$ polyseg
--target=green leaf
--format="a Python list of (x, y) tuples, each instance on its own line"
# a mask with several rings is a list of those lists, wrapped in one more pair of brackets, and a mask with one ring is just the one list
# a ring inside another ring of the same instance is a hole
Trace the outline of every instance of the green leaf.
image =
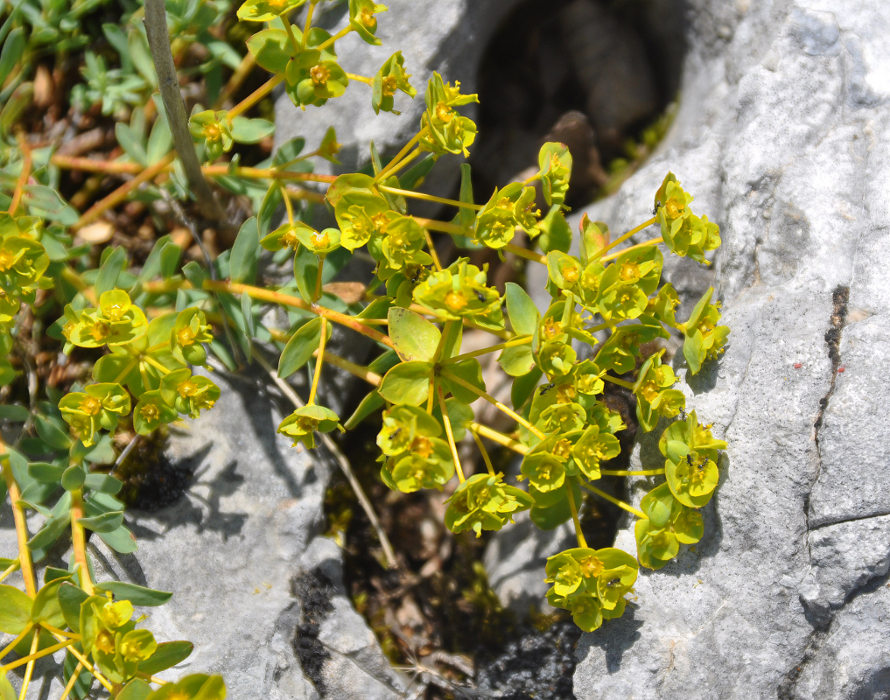
[(73, 442), (67, 432), (54, 420), (45, 416), (39, 415), (35, 415), (35, 425), (38, 435), (46, 445), (53, 449), (60, 450), (67, 450)]
[(287, 33), (280, 29), (265, 29), (249, 37), (246, 43), (249, 51), (256, 58), (257, 64), (274, 74), (284, 74), (288, 62), (291, 56), (291, 49)]
[(50, 483), (54, 484), (59, 482), (66, 469), (65, 465), (57, 465), (44, 462), (33, 462), (28, 464), (28, 472), (32, 478), (42, 483)]
[(81, 464), (74, 464), (65, 469), (60, 480), (62, 487), (69, 492), (81, 488), (84, 482), (86, 475), (84, 468)]
[(232, 248), (230, 259), (230, 273), (232, 281), (253, 284), (256, 278), (257, 260), (260, 248), (259, 243), (259, 235), (256, 217), (251, 217), (243, 223), (238, 233)]
[(118, 122), (115, 126), (115, 135), (119, 144), (126, 154), (135, 162), (145, 167), (149, 165), (148, 156), (142, 141), (142, 135), (123, 122)]
[(0, 700), (17, 700), (18, 696), (13, 687), (7, 678), (5, 672), (0, 674)]
[(15, 27), (7, 36), (0, 51), (0, 75), (5, 76), (9, 76), (14, 66), (21, 63), (26, 45), (26, 41), (23, 27)]
[[(319, 317), (315, 317), (303, 325), (292, 335), (285, 347), (279, 359), (278, 374), (283, 379), (288, 377), (308, 362), (319, 347), (321, 339), (321, 325), (323, 320)], [(332, 331), (331, 324), (327, 324), (327, 339), (329, 339)]]
[(86, 488), (108, 494), (113, 496), (119, 492), (123, 485), (121, 481), (109, 474), (97, 473), (86, 474), (84, 484)]
[(127, 263), (127, 251), (119, 247), (117, 248), (106, 248), (102, 253), (102, 264), (99, 270), (99, 275), (96, 279), (96, 294), (100, 294), (114, 289), (117, 285), (117, 280)]
[[(401, 188), (406, 189), (417, 189), (422, 183), (427, 174), (429, 173), (436, 162), (436, 157), (432, 154), (428, 154), (427, 156), (415, 164), (398, 177)], [(472, 210), (470, 220), (472, 221)]]
[(80, 518), (79, 522), (84, 528), (98, 532), (110, 532), (120, 527), (123, 521), (123, 511), (112, 511), (93, 516)]
[[(68, 530), (70, 522), (70, 513), (66, 511), (49, 519), (37, 533), (29, 540), (28, 544), (32, 551), (32, 555), (35, 560), (41, 560), (45, 555), (47, 550)], [(69, 495), (66, 491), (66, 496)]]
[(65, 201), (55, 189), (41, 185), (28, 185), (25, 189), (27, 195), (30, 212), (34, 215), (42, 217), (50, 221), (57, 222), (66, 226), (73, 226), (77, 221), (79, 216), (76, 210)]
[(15, 635), (21, 633), (29, 623), (33, 601), (27, 594), (15, 587), (7, 585), (0, 585), (0, 632)]
[(192, 653), (194, 646), (190, 641), (172, 641), (158, 644), (156, 651), (150, 658), (140, 663), (138, 667), (138, 672), (152, 675), (176, 665), (185, 659)]
[(385, 406), (385, 401), (375, 389), (366, 395), (359, 404), (353, 413), (343, 424), (346, 431), (350, 430), (359, 424), (366, 418)]
[(111, 592), (116, 600), (128, 600), (136, 606), (159, 606), (166, 602), (172, 597), (172, 593), (156, 590), (130, 583), (118, 581), (110, 581), (95, 584), (95, 589), (104, 592)]
[(418, 314), (402, 307), (393, 307), (388, 310), (389, 334), (393, 341), (396, 351), (403, 360), (419, 360), (425, 362), (432, 362), (441, 339), (441, 333), (435, 325)]
[(237, 116), (231, 119), (231, 127), (230, 132), (233, 138), (236, 142), (250, 144), (257, 143), (267, 136), (274, 132), (275, 126), (273, 123), (267, 120), (258, 118), (249, 118)]
[(38, 622), (44, 621), (55, 627), (59, 627), (65, 623), (65, 618), (62, 611), (58, 597), (58, 593), (63, 580), (57, 579), (41, 587), (33, 601), (31, 616), (32, 621)]
[(65, 582), (59, 587), (58, 594), (58, 598), (62, 614), (68, 626), (75, 632), (79, 632), (80, 609), (81, 603), (89, 597), (87, 593), (69, 582)]
[(193, 674), (185, 677), (176, 682), (163, 686), (148, 696), (147, 700), (171, 700), (185, 697), (191, 700), (224, 700), (226, 696), (226, 689), (222, 677), (217, 675), (211, 676), (204, 674)]
[(518, 410), (527, 402), (532, 395), (543, 373), (540, 369), (535, 368), (530, 372), (522, 377), (518, 377), (514, 380), (511, 392), (511, 400), (514, 407)]
[(386, 400), (398, 405), (406, 404), (417, 406), (427, 400), (429, 393), (429, 385), (432, 374), (432, 367), (429, 363), (420, 361), (410, 361), (400, 363), (388, 371), (384, 377), (379, 388), (379, 392)]
[(109, 532), (101, 532), (97, 533), (104, 542), (115, 551), (122, 554), (128, 554), (137, 550), (137, 544), (132, 534), (123, 524), (121, 526)]
[(527, 375), (535, 366), (535, 361), (530, 342), (528, 344), (505, 348), (500, 354), (497, 361), (506, 374), (515, 377), (521, 377)]
[(294, 260), (294, 274), (296, 283), (301, 297), (308, 302), (313, 302), (315, 299), (315, 293), (319, 264), (317, 255), (305, 247), (301, 246), (296, 253)]
[(461, 402), (469, 404), (478, 399), (481, 393), (485, 393), (486, 389), (481, 370), (481, 366), (476, 358), (471, 358), (455, 363), (448, 363), (446, 372), (477, 388), (479, 392), (474, 392), (449, 379), (446, 374), (441, 375), (442, 386)]
[(146, 700), (152, 693), (152, 688), (150, 684), (140, 678), (135, 678), (128, 682), (120, 692), (115, 696), (115, 700)]
[(512, 282), (507, 282), (505, 288), (505, 294), (508, 318), (514, 331), (517, 335), (533, 335), (536, 331), (540, 316), (540, 312), (531, 297), (518, 285)]

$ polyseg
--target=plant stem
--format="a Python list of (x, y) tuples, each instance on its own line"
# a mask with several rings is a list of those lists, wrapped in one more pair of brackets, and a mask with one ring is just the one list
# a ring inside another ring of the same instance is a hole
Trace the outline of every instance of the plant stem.
[[(35, 642), (32, 642), (32, 649), (29, 655), (18, 659), (10, 663), (0, 667), (0, 671), (8, 671), (18, 667), (27, 663), (31, 664), (38, 659), (52, 654), (74, 643), (74, 640), (69, 639), (35, 652), (35, 648), (39, 642), (39, 630), (35, 630)], [(30, 675), (26, 670), (26, 679), (29, 679)], [(23, 681), (23, 689), (25, 685), (25, 681)]]
[[(414, 216), (415, 221), (422, 226), (428, 229), (437, 231), (451, 235), (458, 235), (472, 237), (472, 231), (462, 226), (448, 222)], [(535, 252), (508, 242), (501, 250), (508, 252), (528, 260), (545, 265), (547, 264), (546, 257)]]
[[(114, 688), (112, 684), (86, 659), (82, 653), (77, 650), (74, 646), (69, 646), (67, 650), (70, 653), (95, 677), (97, 681), (105, 687), (109, 692), (113, 692)], [(60, 635), (52, 634), (57, 640), (62, 641), (59, 636)]]
[(301, 41), (301, 49), (305, 49), (309, 33), (311, 26), (311, 22), (315, 7), (315, 3), (310, 3), (306, 15)]
[(82, 492), (78, 488), (71, 492), (70, 522), (72, 539), (72, 547), (74, 559), (81, 572), (80, 578), (82, 587), (88, 595), (93, 595), (94, 591), (86, 553), (86, 541), (84, 529), (79, 520), (84, 514)]
[(480, 205), (469, 203), (419, 192), (392, 187), (380, 184), (377, 184), (377, 190), (404, 197), (420, 199), (426, 201), (448, 205), (456, 207), (470, 208), (478, 211), (484, 208)]
[(601, 469), (600, 473), (605, 476), (649, 476), (662, 475), (666, 472), (664, 468), (659, 469), (637, 470), (617, 470)]
[(455, 442), (451, 424), (447, 411), (442, 390), (439, 385), (436, 389), (436, 393), (448, 442), (451, 452), (459, 482), (464, 484), (465, 478), (461, 465)]
[(230, 99), (250, 74), (250, 73), (256, 65), (256, 60), (252, 53), (248, 52), (244, 57), (237, 68), (230, 77), (225, 87), (216, 102), (215, 107), (218, 110), (226, 101)]
[(324, 353), (327, 337), (327, 326), (328, 320), (322, 316), (321, 321), (319, 349), (316, 352), (316, 361), (309, 398), (306, 404), (310, 405), (314, 404), (324, 359)]
[(445, 363), (453, 363), (509, 348), (528, 344), (532, 342), (532, 336), (522, 336), (502, 343), (461, 354), (448, 359)]
[(342, 38), (354, 30), (351, 25), (347, 25), (336, 34), (330, 37), (320, 44), (314, 47), (317, 50), (322, 51), (330, 45), (334, 43), (341, 38)]
[(652, 217), (652, 218), (623, 234), (618, 238), (603, 248), (590, 258), (595, 260), (599, 259), (607, 252), (635, 234), (653, 224), (657, 222), (657, 217)]
[(58, 700), (67, 700), (76, 683), (81, 671), (83, 667), (82, 663), (78, 663), (64, 689), (63, 693)]
[(172, 136), (175, 150), (178, 155), (191, 190), (194, 194), (200, 211), (204, 218), (219, 225), (231, 226), (226, 222), (225, 214), (203, 175), (189, 128), (185, 104), (179, 88), (179, 82), (170, 48), (170, 43), (165, 11), (165, 0), (145, 0), (145, 16), (143, 20), (153, 61), (158, 77), (159, 87)]
[(424, 129), (421, 129), (418, 133), (414, 135), (387, 165), (375, 176), (374, 181), (379, 182), (392, 173), (396, 171), (403, 166), (402, 158), (406, 163), (417, 154), (411, 154), (410, 158), (405, 157), (410, 153), (412, 148), (418, 143), (424, 133)]
[(30, 550), (28, 546), (28, 534), (24, 511), (20, 503), (21, 493), (18, 485), (13, 476), (8, 452), (1, 438), (0, 440), (0, 448), (3, 452), (0, 456), (0, 460), (13, 514), (19, 552), (19, 559), (27, 595), (32, 598), (36, 597), (37, 589)]
[(236, 294), (247, 294), (253, 298), (278, 304), (302, 309), (324, 317), (333, 322), (351, 329), (390, 348), (395, 349), (393, 342), (389, 337), (351, 317), (347, 315), (315, 304), (311, 304), (298, 297), (259, 287), (221, 280), (222, 281), (204, 280), (203, 289), (210, 291), (215, 291)]
[(490, 458), (478, 434), (475, 430), (471, 429), (470, 432), (479, 450), (488, 472), (492, 477), (496, 475)]
[(358, 365), (330, 352), (331, 351), (325, 350), (324, 355), (325, 362), (329, 364), (345, 371), (375, 386), (379, 386), (382, 381), (382, 376), (370, 370), (366, 367)]
[(260, 101), (275, 89), (284, 79), (284, 75), (277, 75), (269, 80), (227, 112), (227, 117), (231, 119), (241, 114)]
[(607, 374), (604, 374), (600, 377), (604, 380), (632, 391), (634, 390), (635, 386), (633, 383), (623, 380), (619, 378), (613, 377)]
[(99, 218), (104, 212), (120, 203), (134, 190), (146, 182), (150, 181), (158, 174), (166, 169), (175, 159), (175, 154), (171, 153), (141, 172), (132, 179), (122, 185), (88, 209), (75, 223), (72, 228), (76, 230), (81, 228)]
[(585, 488), (596, 495), (597, 495), (639, 518), (646, 518), (646, 514), (634, 507), (587, 483), (582, 482), (581, 486)]
[(19, 569), (19, 564), (18, 559), (15, 559), (9, 567), (0, 574), (0, 583), (4, 580), (10, 575)]
[(588, 546), (582, 530), (574, 497), (572, 485), (571, 483), (566, 483), (565, 488), (572, 518), (577, 540), (580, 547), (587, 548)]
[(526, 455), (530, 449), (518, 441), (502, 433), (482, 424), (471, 422), (469, 425), (470, 429), (478, 433), (480, 436), (485, 437), (521, 455)]
[(26, 663), (27, 664), (23, 679), (19, 697), (19, 700), (26, 700), (27, 696), (27, 692), (33, 672), (34, 662), (39, 644), (39, 630), (35, 630), (31, 645), (29, 656), (12, 663), (4, 667), (0, 670), (4, 671), (9, 669)]
[(20, 203), (23, 196), (25, 187), (31, 174), (32, 162), (32, 156), (30, 148), (23, 133), (19, 133), (17, 137), (19, 148), (23, 154), (22, 169), (17, 180), (8, 212), (10, 215), (14, 215)]
[(0, 659), (4, 658), (10, 651), (34, 629), (34, 623), (29, 622), (20, 633), (0, 650)]
[(457, 384), (490, 403), (531, 432), (541, 440), (545, 439), (546, 435), (521, 416), (486, 392), (476, 387), (457, 376), (443, 369), (441, 372), (441, 376), (446, 379)]
[(372, 86), (374, 82), (372, 78), (351, 73), (346, 73), (347, 78), (351, 81), (355, 81), (363, 83)]
[(614, 259), (630, 251), (659, 244), (663, 242), (663, 238), (659, 234), (659, 236), (612, 253), (599, 259), (602, 262), (606, 262)]

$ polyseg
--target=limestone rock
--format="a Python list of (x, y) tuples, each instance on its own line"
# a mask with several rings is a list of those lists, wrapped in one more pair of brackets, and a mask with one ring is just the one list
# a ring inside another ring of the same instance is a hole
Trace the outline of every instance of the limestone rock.
[[(733, 4), (694, 0), (679, 114), (659, 153), (610, 200), (591, 208), (590, 217), (631, 223), (645, 216), (644, 208), (669, 168), (697, 198), (692, 207), (720, 223), (724, 244), (716, 256), (714, 278), (732, 334), (725, 357), (694, 381), (692, 403), (730, 444), (720, 490), (705, 512), (706, 539), (664, 569), (640, 577), (635, 607), (624, 617), (581, 639), (574, 691), (578, 697), (626, 698), (791, 697), (886, 697), (889, 691), (886, 582), (890, 552), (888, 430), (883, 415), (882, 363), (888, 343), (887, 212), (890, 75), (884, 33), (889, 28), (886, 13), (877, 3), (774, 2)], [(624, 530), (618, 542), (633, 547), (630, 530)]]

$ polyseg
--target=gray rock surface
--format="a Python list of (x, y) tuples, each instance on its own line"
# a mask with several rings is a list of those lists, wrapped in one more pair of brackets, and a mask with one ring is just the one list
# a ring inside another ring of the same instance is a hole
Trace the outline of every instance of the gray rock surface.
[[(882, 363), (888, 346), (887, 213), (890, 59), (885, 38), (890, 18), (880, 4), (803, 2), (727, 3), (693, 0), (681, 104), (677, 119), (655, 157), (626, 183), (618, 195), (590, 209), (590, 217), (623, 224), (642, 219), (661, 178), (669, 168), (696, 197), (695, 210), (721, 223), (724, 245), (715, 258), (714, 278), (732, 334), (725, 357), (694, 381), (691, 402), (730, 444), (719, 493), (705, 510), (706, 536), (699, 546), (659, 572), (640, 576), (635, 607), (623, 618), (580, 640), (575, 695), (607, 698), (744, 697), (835, 698), (887, 697), (890, 692), (890, 643), (887, 639), (887, 574), (890, 563), (890, 488), (887, 478), (890, 444), (884, 413)], [(619, 534), (619, 544), (634, 546), (627, 528)]]
[[(158, 675), (172, 680), (188, 673), (220, 673), (226, 680), (229, 697), (292, 700), (315, 698), (383, 699), (401, 697), (404, 681), (390, 667), (367, 624), (355, 610), (342, 582), (342, 555), (335, 543), (320, 535), (325, 526), (323, 502), (332, 469), (321, 450), (311, 453), (291, 447), (291, 441), (274, 432), (282, 416), (277, 407), (281, 398), (268, 390), (265, 377), (229, 377), (216, 372), (213, 377), (223, 391), (215, 407), (173, 434), (167, 456), (195, 471), (188, 490), (172, 504), (154, 512), (129, 511), (125, 520), (138, 539), (139, 548), (133, 555), (117, 555), (94, 537), (88, 545), (96, 563), (97, 580), (117, 579), (175, 593), (162, 607), (142, 609), (149, 617), (145, 624), (162, 641), (187, 638), (196, 648), (184, 664)], [(15, 551), (11, 524), (1, 521), (4, 550)], [(41, 682), (48, 697), (58, 697), (61, 688), (48, 674)]]

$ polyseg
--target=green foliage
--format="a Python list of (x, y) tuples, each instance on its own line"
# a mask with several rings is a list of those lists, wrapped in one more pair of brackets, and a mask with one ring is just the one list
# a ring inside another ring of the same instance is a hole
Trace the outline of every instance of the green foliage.
[[(247, 49), (270, 80), (234, 107), (223, 99), (222, 68), (237, 69), (241, 58), (221, 36), (226, 3), (167, 2), (168, 19), (177, 55), (195, 41), (207, 48), (184, 73), (204, 76), (204, 87), (187, 126), (209, 178), (251, 204), (255, 215), (242, 223), (232, 246), (207, 265), (182, 261), (183, 250), (164, 235), (138, 267), (119, 246), (97, 252), (72, 237), (108, 209), (82, 215), (58, 193), (60, 159), (50, 148), (30, 149), (11, 135), (28, 102), (27, 81), (51, 44), (81, 52), (84, 81), (72, 90), (72, 104), (118, 117), (114, 132), (122, 154), (107, 172), (163, 174), (129, 197), (149, 207), (159, 199), (187, 199), (191, 189), (173, 156), (170, 126), (148, 99), (156, 80), (138, 10), (128, 7), (121, 25), (101, 25), (102, 44), (93, 45), (73, 22), (104, 2), (80, 3), (69, 18), (44, 0), (23, 0), (0, 24), (0, 104), (0, 208), (0, 384), (12, 399), (0, 412), (15, 440), (0, 447), (5, 488), (19, 534), (19, 557), (0, 561), (6, 575), (21, 567), (25, 589), (0, 583), (0, 631), (18, 637), (11, 648), (29, 665), (42, 654), (65, 653), (61, 674), (77, 698), (87, 697), (95, 678), (115, 697), (130, 700), (225, 697), (223, 679), (196, 673), (155, 689), (151, 676), (184, 660), (193, 649), (188, 641), (159, 641), (134, 618), (135, 606), (162, 605), (171, 594), (115, 581), (94, 582), (85, 543), (88, 530), (120, 554), (135, 551), (135, 539), (125, 525), (120, 481), (107, 471), (124, 436), (146, 436), (213, 407), (221, 392), (207, 374), (212, 356), (229, 368), (271, 346), (279, 349), (278, 379), (309, 371), (312, 389), (277, 428), (296, 445), (314, 448), (317, 434), (345, 430), (337, 413), (319, 403), (319, 376), (334, 364), (373, 385), (346, 427), (380, 410), (380, 477), (395, 492), (453, 488), (443, 518), (453, 533), (498, 531), (523, 511), (543, 530), (573, 521), (579, 546), (549, 557), (545, 570), (550, 604), (567, 610), (585, 632), (624, 612), (640, 567), (660, 568), (704, 535), (702, 512), (719, 485), (722, 442), (699, 422), (678, 382), (720, 356), (729, 337), (709, 289), (684, 323), (675, 318), (680, 296), (662, 278), (664, 249), (707, 265), (706, 254), (721, 245), (718, 227), (689, 209), (692, 198), (670, 172), (655, 194), (656, 216), (613, 240), (607, 224), (581, 219), (577, 247), (564, 204), (573, 160), (565, 144), (547, 143), (539, 151), (537, 173), (522, 182), (505, 183), (481, 204), (474, 201), (468, 165), (462, 164), (459, 200), (445, 199), (417, 189), (440, 157), (467, 156), (477, 128), (459, 109), (478, 100), (433, 73), (417, 133), (386, 163), (372, 147), (369, 173), (313, 174), (312, 158), (334, 161), (340, 146), (332, 128), (310, 153), (298, 137), (252, 167), (242, 166), (240, 144), (257, 144), (272, 134), (273, 124), (244, 114), (279, 83), (297, 107), (322, 107), (356, 82), (367, 85), (373, 111), (396, 112), (398, 101), (416, 96), (401, 52), (392, 53), (373, 77), (345, 72), (336, 44), (351, 32), (376, 46), (378, 14), (387, 8), (369, 0), (351, 0), (339, 31), (312, 25), (318, 0), (246, 0), (236, 14), (247, 26), (268, 23), (247, 39)], [(548, 270), (542, 308), (520, 284), (508, 283), (503, 294), (468, 256), (440, 262), (432, 235), (451, 235), (459, 248), (513, 253)], [(613, 501), (635, 516), (636, 553), (588, 548), (581, 525), (587, 494)], [(30, 349), (26, 328), (50, 337), (64, 353), (84, 358), (91, 372), (37, 394), (22, 375)], [(610, 405), (610, 385), (632, 394), (640, 433), (658, 432), (662, 464), (616, 469), (625, 421)], [(367, 256), (376, 267), (363, 294), (338, 297), (327, 285), (354, 255)], [(334, 325), (369, 338), (380, 353), (364, 368), (329, 348)], [(607, 476), (660, 477), (636, 506), (613, 498), (595, 484)], [(276, 288), (259, 282), (262, 255), (293, 264), (293, 279)], [(507, 476), (492, 463), (483, 438), (520, 454), (519, 475)], [(476, 422), (478, 400), (490, 403), (516, 425), (505, 433)], [(33, 567), (69, 537), (72, 555), (66, 569), (47, 566), (40, 586)], [(450, 220), (425, 219), (411, 213), (415, 198), (456, 208)], [(306, 222), (307, 202), (323, 200), (337, 224), (319, 230)], [(486, 470), (470, 474), (457, 446), (465, 438), (476, 441)], [(510, 388), (497, 394), (479, 359), (494, 353)], [(670, 359), (657, 341), (682, 335), (682, 355)], [(482, 349), (463, 349), (469, 331), (490, 338)], [(661, 235), (648, 241), (629, 238), (654, 224)], [(514, 245), (519, 231), (538, 246), (540, 253)], [(276, 327), (271, 305), (287, 309), (283, 328)], [(0, 675), (0, 698), (13, 692)], [(272, 224), (282, 203), (287, 219)]]

